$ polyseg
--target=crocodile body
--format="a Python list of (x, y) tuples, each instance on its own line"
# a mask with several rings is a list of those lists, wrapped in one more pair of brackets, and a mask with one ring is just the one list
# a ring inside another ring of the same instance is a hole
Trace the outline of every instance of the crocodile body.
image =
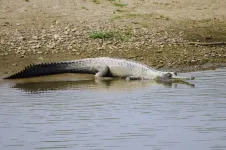
[(170, 72), (164, 72), (156, 70), (142, 63), (137, 62), (130, 60), (114, 58), (104, 57), (100, 57), (98, 58), (90, 58), (71, 61), (58, 62), (54, 63), (46, 63), (31, 65), (27, 67), (23, 70), (19, 72), (5, 78), (5, 79), (9, 79), (24, 78), (55, 74), (66, 73), (77, 73), (94, 74), (96, 78), (97, 77), (117, 77), (131, 79), (153, 79), (157, 78), (168, 79), (174, 78), (193, 79), (193, 77), (186, 78), (182, 77), (178, 77), (176, 73)]

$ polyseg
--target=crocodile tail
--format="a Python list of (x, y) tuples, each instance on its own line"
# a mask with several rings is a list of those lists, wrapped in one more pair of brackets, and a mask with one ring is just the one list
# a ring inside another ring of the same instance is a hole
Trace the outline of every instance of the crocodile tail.
[(35, 77), (40, 76), (57, 74), (66, 73), (80, 73), (95, 74), (95, 72), (91, 67), (81, 66), (81, 64), (80, 63), (72, 62), (61, 62), (57, 63), (47, 63), (37, 64), (33, 64), (29, 66), (25, 67), (25, 69), (21, 71), (9, 76), (3, 79), (11, 79), (24, 78)]

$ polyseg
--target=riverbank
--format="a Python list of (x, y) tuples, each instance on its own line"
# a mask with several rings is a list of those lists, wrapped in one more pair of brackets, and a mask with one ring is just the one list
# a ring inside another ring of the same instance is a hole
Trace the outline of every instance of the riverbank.
[(117, 57), (136, 60), (161, 70), (171, 70), (183, 72), (211, 69), (226, 66), (226, 52), (225, 43), (206, 45), (201, 43), (226, 42), (226, 35), (225, 16), (226, 18), (225, 2), (218, 1), (214, 4), (209, 1), (190, 2), (182, 1), (172, 1), (163, 0), (161, 3), (153, 0), (149, 1), (124, 2), (120, 1), (76, 1), (68, 0), (64, 2), (60, 0), (48, 2), (39, 0), (14, 2), (13, 0), (3, 0), (1, 7), (1, 11), (0, 24), (1, 28), (0, 35), (0, 73), (2, 77), (16, 72), (33, 63), (60, 61), (102, 56)]

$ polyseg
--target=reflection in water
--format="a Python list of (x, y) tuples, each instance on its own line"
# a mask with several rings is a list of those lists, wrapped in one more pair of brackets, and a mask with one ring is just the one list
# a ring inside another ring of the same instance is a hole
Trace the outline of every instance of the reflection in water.
[(11, 83), (14, 84), (13, 88), (19, 89), (24, 91), (33, 93), (37, 92), (48, 91), (58, 90), (75, 89), (86, 89), (90, 88), (95, 87), (95, 89), (109, 89), (113, 90), (128, 89), (133, 90), (150, 86), (157, 86), (155, 85), (170, 87), (177, 87), (177, 84), (184, 84), (193, 87), (195, 86), (186, 82), (175, 83), (167, 82), (162, 82), (150, 80), (142, 80), (127, 81), (124, 79), (95, 79), (94, 81), (94, 78), (89, 76), (69, 74), (62, 74), (60, 75), (46, 76), (42, 77), (23, 79), (15, 80), (11, 80)]
[(28, 92), (32, 92), (50, 91), (57, 90), (76, 89), (87, 89), (95, 87), (95, 89), (105, 89), (118, 90), (127, 88), (132, 90), (142, 88), (149, 86), (157, 85), (161, 85), (169, 87), (172, 87), (173, 84), (171, 83), (159, 83), (152, 81), (130, 81), (128, 82), (124, 80), (120, 79), (115, 79), (113, 80), (102, 80), (98, 81), (92, 80), (70, 81), (66, 81), (48, 82), (39, 82), (35, 83), (29, 82), (21, 83), (17, 83), (12, 87), (14, 88), (22, 90)]
[[(88, 80), (68, 81), (58, 81), (52, 82), (54, 81), (48, 82), (27, 82), (17, 83), (12, 87), (14, 88), (33, 93), (37, 92), (48, 91), (58, 90), (75, 89), (87, 89), (95, 87), (95, 89), (100, 89), (104, 90), (105, 89), (118, 90), (118, 91), (126, 88), (127, 89), (133, 90), (142, 88), (147, 87), (159, 85), (158, 86), (172, 87), (172, 85), (175, 89), (177, 87), (177, 83), (163, 82), (150, 81), (146, 80), (142, 81), (139, 80), (135, 81), (127, 81), (123, 79), (109, 79), (105, 80)], [(194, 86), (192, 85), (188, 85), (192, 87)]]
[(136, 149), (148, 150), (152, 149), (157, 150), (188, 150), (192, 149), (213, 150), (226, 150), (226, 100), (226, 95), (225, 91), (226, 87), (225, 69), (220, 69), (216, 71), (198, 72), (192, 74), (198, 78), (192, 81), (196, 86), (194, 89), (187, 85), (171, 83), (167, 84), (145, 81), (138, 81), (128, 82), (124, 80), (98, 80), (94, 81), (92, 77), (84, 77), (84, 76), (73, 78), (69, 75), (62, 78), (58, 76), (54, 77), (36, 78), (25, 80), (19, 80), (5, 81), (0, 84), (0, 150), (44, 149), (85, 150), (98, 150), (96, 149), (119, 150), (138, 150)]
[(78, 88), (82, 86), (90, 85), (94, 84), (94, 81), (90, 80), (86, 81), (65, 81), (59, 82), (61, 81), (53, 82), (41, 82), (33, 83), (27, 82), (29, 83), (16, 83), (15, 86), (12, 87), (18, 89), (28, 92), (34, 92), (45, 91), (62, 90), (73, 88)]

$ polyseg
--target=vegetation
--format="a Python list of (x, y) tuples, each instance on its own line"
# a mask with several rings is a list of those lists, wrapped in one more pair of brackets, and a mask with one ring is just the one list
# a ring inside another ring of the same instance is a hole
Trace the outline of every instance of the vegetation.
[(96, 4), (100, 4), (100, 0), (94, 0), (92, 1)]
[(85, 10), (89, 10), (89, 9), (83, 6), (81, 8)]
[(100, 39), (113, 38), (115, 35), (115, 33), (110, 31), (95, 31), (97, 32), (93, 32), (90, 36), (90, 38), (96, 39)]
[(127, 29), (129, 30), (127, 30), (123, 32), (109, 31), (96, 31), (92, 33), (91, 32), (90, 38), (97, 39), (113, 39), (113, 38), (118, 40), (125, 41), (131, 38), (132, 36), (132, 34), (131, 30)]
[[(113, 5), (117, 6), (122, 7), (129, 5), (128, 4), (120, 2), (121, 1), (111, 0), (107, 0), (110, 1)], [(100, 0), (94, 0), (92, 1), (96, 4), (100, 4)], [(28, 1), (29, 0), (27, 0), (27, 1)]]
[(127, 4), (118, 2), (114, 2), (114, 5), (117, 6), (123, 7), (129, 5)]
[(116, 0), (109, 0), (110, 2), (116, 6), (118, 6), (123, 7), (128, 5), (128, 4), (120, 2), (121, 1), (117, 2)]

